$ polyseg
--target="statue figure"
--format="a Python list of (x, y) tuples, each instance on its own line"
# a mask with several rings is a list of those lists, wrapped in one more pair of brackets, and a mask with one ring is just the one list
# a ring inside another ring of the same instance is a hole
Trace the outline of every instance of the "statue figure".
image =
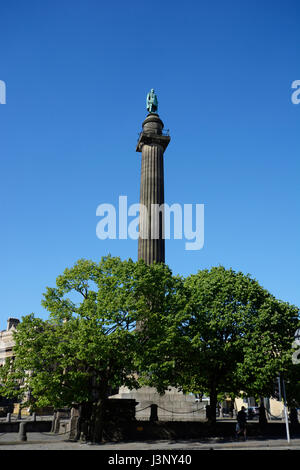
[(147, 94), (147, 109), (149, 113), (156, 113), (158, 108), (158, 101), (157, 96), (154, 91), (154, 89), (150, 89), (152, 90)]

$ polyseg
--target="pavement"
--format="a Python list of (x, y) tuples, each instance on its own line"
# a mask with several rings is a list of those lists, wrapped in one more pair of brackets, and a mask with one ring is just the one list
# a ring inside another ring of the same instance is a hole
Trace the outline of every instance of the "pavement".
[(189, 440), (159, 440), (132, 442), (111, 442), (100, 444), (94, 444), (78, 442), (71, 442), (67, 440), (65, 435), (60, 435), (49, 433), (27, 433), (27, 442), (18, 441), (18, 433), (10, 433), (0, 434), (0, 451), (5, 450), (101, 450), (110, 451), (114, 453), (120, 451), (168, 451), (211, 450), (294, 450), (300, 450), (300, 438), (293, 439), (288, 443), (286, 439), (278, 438), (255, 438), (251, 437), (245, 441), (241, 440), (237, 441), (226, 439), (214, 438), (197, 440), (193, 439)]

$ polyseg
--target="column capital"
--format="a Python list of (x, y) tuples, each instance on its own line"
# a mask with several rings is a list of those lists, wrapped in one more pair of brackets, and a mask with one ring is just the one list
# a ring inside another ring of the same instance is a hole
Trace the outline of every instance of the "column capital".
[(139, 135), (139, 137), (136, 149), (137, 152), (141, 152), (144, 144), (149, 145), (161, 145), (165, 151), (170, 141), (170, 137), (167, 132), (163, 131), (164, 125), (163, 121), (160, 118), (158, 114), (154, 113), (149, 113), (146, 118), (142, 124), (143, 131)]
[(162, 146), (164, 151), (165, 151), (170, 141), (170, 136), (165, 135), (151, 134), (147, 132), (147, 133), (143, 131), (144, 132), (141, 132), (137, 143), (136, 150), (138, 152), (142, 152), (143, 145), (158, 145)]

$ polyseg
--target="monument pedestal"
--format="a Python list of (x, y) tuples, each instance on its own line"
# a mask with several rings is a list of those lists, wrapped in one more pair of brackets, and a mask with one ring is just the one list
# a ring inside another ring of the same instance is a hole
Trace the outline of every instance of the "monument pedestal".
[(131, 390), (126, 387), (121, 387), (118, 394), (114, 395), (109, 398), (130, 399), (135, 399), (138, 403), (136, 407), (136, 419), (139, 420), (149, 421), (151, 410), (151, 404), (157, 404), (158, 420), (161, 421), (204, 421), (206, 418), (206, 406), (209, 401), (196, 401), (195, 397), (192, 395), (185, 394), (174, 388), (170, 388), (164, 395), (160, 395), (155, 388), (149, 387), (142, 387), (137, 390)]

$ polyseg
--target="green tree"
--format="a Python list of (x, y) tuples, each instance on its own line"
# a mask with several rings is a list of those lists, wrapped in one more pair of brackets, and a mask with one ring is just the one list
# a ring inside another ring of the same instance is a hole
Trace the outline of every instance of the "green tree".
[[(291, 358), (292, 337), (297, 325), (299, 312), (297, 308), (278, 301), (248, 275), (220, 266), (201, 271), (185, 279), (184, 284), (180, 279), (176, 279), (173, 297), (161, 298), (161, 307), (155, 311), (147, 311), (149, 318), (144, 324), (145, 349), (148, 353), (142, 357), (144, 371), (152, 371), (144, 379), (148, 384), (163, 389), (169, 384), (179, 388), (186, 392), (205, 393), (210, 396), (209, 423), (214, 425), (216, 421), (216, 408), (218, 397), (226, 393), (236, 397), (242, 392), (252, 395), (271, 395), (275, 377), (286, 368)], [(160, 331), (156, 333), (151, 323), (159, 323)], [(171, 305), (166, 308), (166, 301)]]
[(252, 317), (247, 329), (243, 343), (243, 361), (238, 364), (236, 374), (241, 386), (248, 395), (259, 396), (272, 396), (274, 389), (274, 382), (279, 374), (284, 378), (292, 377), (297, 369), (292, 363), (293, 345), (293, 338), (299, 322), (299, 308), (290, 304), (277, 300), (274, 296), (270, 295), (266, 298), (257, 315)]
[(31, 315), (24, 317), (15, 334), (15, 360), (8, 362), (1, 372), (3, 391), (7, 396), (27, 396), (28, 403), (36, 407), (50, 405), (55, 407), (70, 406), (75, 403), (92, 410), (86, 438), (96, 441), (101, 440), (103, 424), (103, 402), (110, 395), (112, 390), (124, 385), (137, 388), (138, 384), (135, 373), (135, 361), (136, 336), (134, 330), (136, 320), (135, 293), (133, 287), (135, 280), (135, 264), (131, 260), (122, 262), (119, 258), (106, 257), (98, 264), (85, 260), (79, 260), (71, 269), (67, 269), (57, 279), (55, 288), (47, 288), (42, 304), (50, 313), (49, 319), (44, 321)]
[(229, 392), (237, 395), (242, 391), (249, 395), (271, 396), (274, 381), (279, 372), (283, 373), (291, 361), (291, 348), (293, 335), (299, 321), (299, 311), (297, 307), (278, 301), (249, 276), (220, 266), (207, 270), (201, 271), (187, 279), (185, 284), (188, 300), (186, 308), (188, 325), (186, 333), (190, 339), (191, 350), (190, 354), (191, 360), (186, 369), (186, 386), (194, 391), (201, 390), (207, 392), (210, 397), (210, 423), (215, 424), (217, 399), (219, 393)]
[[(92, 407), (92, 411), (86, 437), (95, 441), (100, 440), (103, 427), (103, 404), (108, 396), (122, 385), (136, 389), (150, 378), (157, 367), (164, 372), (154, 384), (161, 393), (173, 382), (169, 373), (174, 362), (172, 355), (175, 331), (164, 319), (175, 318), (178, 313), (183, 285), (182, 279), (173, 277), (169, 268), (163, 264), (146, 265), (142, 260), (135, 263), (131, 260), (125, 261), (110, 256), (102, 259), (99, 264), (85, 260), (80, 260), (70, 269), (66, 269), (63, 274), (56, 279), (56, 288), (47, 288), (42, 304), (50, 313), (49, 319), (42, 320), (31, 315), (24, 317), (15, 334), (15, 360), (9, 361), (0, 373), (6, 396), (27, 397), (28, 404), (35, 407), (51, 405), (57, 408), (74, 404), (80, 404), (84, 414)], [(164, 356), (159, 356), (163, 343), (165, 352)]]

